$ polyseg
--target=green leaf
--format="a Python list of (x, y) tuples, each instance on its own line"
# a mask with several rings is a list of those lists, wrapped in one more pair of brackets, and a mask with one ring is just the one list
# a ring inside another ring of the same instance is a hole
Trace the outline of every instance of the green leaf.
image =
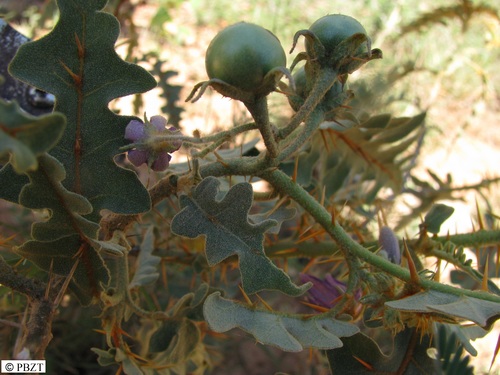
[(154, 232), (153, 234), (154, 227), (152, 226), (148, 228), (141, 244), (139, 255), (137, 260), (135, 273), (129, 285), (130, 289), (147, 285), (155, 282), (159, 278), (158, 266), (161, 260), (160, 257), (152, 255), (154, 248)]
[[(358, 333), (349, 337), (342, 338), (343, 347), (333, 350), (329, 350), (326, 352), (332, 374), (355, 375), (383, 373), (415, 375), (423, 375), (436, 373), (436, 362), (427, 355), (427, 350), (430, 345), (430, 339), (427, 335), (423, 337), (413, 329), (407, 329), (397, 334), (394, 338), (390, 337), (385, 340), (393, 341), (392, 352), (388, 355), (384, 354), (380, 349), (377, 343), (371, 338), (362, 333)], [(412, 359), (408, 362), (405, 361), (407, 356)], [(387, 348), (387, 342), (384, 342), (384, 347)]]
[(29, 209), (48, 209), (48, 219), (43, 222), (37, 222), (32, 225), (32, 234), (33, 240), (27, 242), (15, 249), (17, 253), (33, 262), (41, 268), (64, 276), (69, 275), (76, 261), (78, 261), (70, 286), (83, 304), (88, 304), (100, 295), (100, 284), (106, 285), (109, 280), (109, 273), (101, 257), (96, 250), (100, 250), (106, 243), (97, 241), (98, 224), (88, 220), (82, 216), (92, 212), (92, 207), (86, 198), (82, 196), (69, 191), (60, 183), (65, 177), (65, 172), (62, 165), (54, 158), (47, 154), (38, 157), (39, 167), (36, 171), (28, 172), (30, 183), (24, 186), (20, 194), (19, 202)]
[(305, 284), (300, 287), (293, 284), (288, 275), (274, 265), (265, 255), (263, 247), (264, 232), (277, 224), (275, 220), (266, 220), (256, 224), (251, 224), (248, 219), (248, 213), (252, 204), (253, 197), (252, 186), (248, 183), (239, 183), (232, 187), (221, 201), (216, 200), (219, 190), (220, 181), (213, 177), (208, 177), (197, 186), (190, 196), (184, 195), (180, 197), (180, 201), (182, 209), (173, 219), (171, 225), (171, 231), (175, 234), (191, 238), (195, 238), (201, 235), (206, 236), (206, 255), (209, 266), (213, 266), (233, 255), (238, 255), (243, 288), (249, 294), (256, 293), (262, 290), (277, 290), (289, 295), (296, 296), (302, 294), (309, 288), (311, 284)]
[(113, 16), (100, 11), (105, 6), (106, 0), (75, 0), (71, 1), (59, 1), (60, 17), (54, 29), (47, 35), (39, 40), (22, 45), (10, 66), (10, 73), (20, 80), (55, 95), (56, 99), (55, 109), (67, 117), (67, 128), (61, 140), (51, 153), (64, 164), (67, 175), (64, 187), (86, 197), (94, 208), (91, 220), (98, 221), (99, 212), (104, 209), (124, 214), (133, 214), (150, 210), (150, 199), (148, 193), (132, 171), (118, 167), (113, 159), (125, 143), (124, 130), (131, 118), (114, 114), (108, 107), (108, 103), (115, 98), (149, 90), (157, 85), (151, 75), (137, 65), (126, 63), (115, 53), (114, 44), (119, 34), (119, 24)]
[(103, 260), (96, 250), (89, 246), (82, 247), (82, 242), (79, 236), (69, 236), (50, 242), (28, 241), (19, 247), (15, 248), (16, 253), (28, 259), (47, 272), (51, 271), (59, 275), (69, 275), (76, 261), (78, 263), (69, 286), (72, 292), (74, 292), (81, 304), (88, 305), (99, 300), (102, 284), (106, 285), (109, 281), (109, 272)]
[(470, 358), (468, 355), (462, 357), (463, 350), (464, 348), (460, 342), (458, 342), (457, 337), (454, 332), (449, 333), (445, 325), (439, 325), (437, 331), (437, 352), (441, 365), (442, 373), (445, 375), (474, 375), (473, 367), (468, 365)]
[(28, 178), (25, 174), (19, 174), (15, 172), (13, 168), (11, 163), (7, 163), (4, 167), (0, 169), (0, 181), (9, 181), (9, 184), (3, 184), (0, 190), (0, 199), (4, 199), (13, 203), (18, 203), (20, 193), (24, 185), (30, 182)]
[(186, 360), (195, 349), (201, 339), (201, 335), (200, 331), (194, 322), (186, 318), (179, 319), (167, 320), (162, 325), (151, 337), (149, 345), (150, 352), (163, 352), (161, 356), (168, 356), (168, 363), (178, 363)]
[(335, 194), (338, 200), (354, 199), (354, 195), (360, 196), (364, 203), (374, 198), (381, 187), (389, 187), (396, 192), (402, 191), (403, 175), (408, 172), (412, 165), (413, 157), (411, 150), (415, 148), (422, 135), (425, 117), (425, 112), (414, 117), (391, 118), (391, 116), (385, 114), (372, 117), (357, 126), (341, 130), (331, 127), (322, 127), (323, 137), (316, 136), (313, 147), (319, 148), (328, 148), (330, 152), (324, 152), (327, 163), (323, 163), (325, 169), (320, 175), (324, 176), (321, 188), (325, 185), (327, 197)]
[(395, 301), (386, 302), (385, 305), (389, 307), (400, 311), (424, 313), (434, 313), (443, 314), (457, 319), (469, 320), (488, 330), (496, 320), (500, 318), (500, 303), (480, 299), (467, 296), (460, 296), (429, 290)]
[[(266, 220), (274, 220), (278, 223), (267, 231), (273, 234), (278, 234), (280, 230), (282, 223), (295, 217), (297, 210), (294, 208), (289, 208), (283, 205), (276, 209), (272, 209), (267, 212), (260, 214), (249, 215), (249, 219), (253, 224), (257, 224), (262, 222)], [(271, 203), (275, 204), (277, 202), (273, 201)]]
[(442, 204), (434, 204), (426, 215), (424, 221), (422, 225), (426, 228), (428, 232), (435, 234), (439, 233), (441, 225), (453, 214), (455, 208)]
[(207, 297), (204, 306), (204, 314), (210, 328), (216, 332), (225, 332), (237, 327), (253, 335), (257, 341), (263, 344), (277, 347), (284, 351), (297, 352), (308, 348), (331, 349), (338, 348), (343, 345), (339, 337), (351, 336), (359, 332), (359, 328), (352, 324), (336, 320), (329, 316), (325, 317), (319, 316), (306, 319), (300, 316), (290, 316), (277, 313), (250, 308), (244, 305), (221, 297), (219, 291)]
[(15, 172), (21, 174), (31, 171), (36, 170), (38, 166), (37, 156), (49, 151), (56, 144), (63, 134), (66, 123), (64, 116), (58, 113), (37, 117), (32, 116), (23, 111), (15, 102), (10, 103), (0, 100), (0, 156), (6, 153), (10, 153), (10, 162)]
[(107, 366), (116, 364), (115, 357), (115, 348), (112, 348), (106, 351), (98, 348), (91, 348), (91, 351), (97, 354), (98, 356), (97, 360), (100, 366)]
[(66, 175), (62, 165), (56, 159), (46, 154), (39, 158), (40, 167), (37, 171), (28, 173), (30, 183), (24, 186), (21, 192), (19, 200), (20, 204), (28, 208), (35, 209), (50, 209), (50, 217), (48, 221), (34, 223), (32, 227), (32, 235), (35, 240), (42, 241), (47, 241), (56, 240), (69, 235), (78, 234), (92, 238), (96, 238), (99, 225), (86, 219), (81, 216), (91, 213), (93, 208), (87, 199), (82, 196), (67, 190), (60, 182), (65, 179)]

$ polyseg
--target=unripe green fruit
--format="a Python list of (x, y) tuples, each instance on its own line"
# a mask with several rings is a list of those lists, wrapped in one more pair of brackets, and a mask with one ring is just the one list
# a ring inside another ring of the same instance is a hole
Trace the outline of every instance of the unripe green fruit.
[[(347, 83), (343, 85), (338, 79), (330, 89), (325, 95), (321, 104), (325, 110), (332, 110), (341, 106), (346, 98), (340, 94), (344, 93), (348, 88)], [(301, 66), (293, 76), (295, 87), (295, 91), (297, 95), (304, 99), (309, 95), (308, 90), (312, 89), (308, 85), (307, 78), (305, 68)], [(298, 104), (294, 101), (293, 97), (289, 97), (289, 102), (293, 109), (297, 111), (298, 109)]]
[(208, 47), (205, 60), (206, 70), (210, 79), (216, 78), (245, 91), (254, 91), (262, 85), (264, 76), (275, 67), (286, 67), (286, 55), (277, 37), (265, 28), (251, 23), (241, 22), (227, 27), (217, 34)]
[[(327, 55), (331, 53), (339, 43), (355, 34), (360, 33), (367, 35), (365, 28), (355, 19), (352, 17), (340, 14), (330, 14), (319, 19), (310, 26), (309, 31), (313, 32), (323, 45), (327, 51)], [(366, 43), (364, 43), (357, 49), (357, 54), (367, 52), (368, 48)], [(312, 47), (310, 41), (306, 39), (305, 46), (308, 53), (310, 53)]]

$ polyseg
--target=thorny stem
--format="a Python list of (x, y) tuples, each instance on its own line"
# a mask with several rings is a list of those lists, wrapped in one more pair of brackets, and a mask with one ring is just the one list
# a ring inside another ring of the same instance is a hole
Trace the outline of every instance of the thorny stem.
[[(288, 175), (278, 170), (265, 171), (259, 175), (271, 184), (274, 188), (282, 193), (287, 195), (301, 205), (331, 236), (345, 255), (350, 267), (355, 263), (351, 262), (353, 258), (359, 258), (375, 267), (380, 269), (408, 283), (414, 283), (408, 270), (390, 262), (368, 250), (351, 238), (337, 222), (332, 222), (332, 218), (325, 208), (301, 187), (293, 182)], [(500, 303), (500, 297), (489, 293), (466, 290), (424, 279), (420, 279), (418, 284), (423, 288), (456, 295), (464, 295), (485, 300)]]
[[(0, 284), (25, 295), (30, 300), (29, 311), (30, 318), (26, 325), (22, 325), (23, 333), (19, 349), (28, 349), (32, 359), (43, 359), (46, 349), (52, 338), (51, 328), (53, 319), (56, 311), (56, 307), (54, 302), (57, 297), (57, 287), (53, 288), (48, 294), (46, 291), (47, 285), (19, 274), (0, 256)], [(16, 355), (19, 353), (12, 353)]]
[(280, 154), (278, 160), (280, 161), (284, 161), (295, 154), (309, 139), (315, 132), (324, 119), (324, 112), (321, 108), (316, 108), (310, 113), (308, 118), (307, 118), (305, 127), (301, 133), (293, 140), (291, 144), (286, 147)]
[[(311, 243), (312, 242), (305, 242), (297, 243), (293, 241), (281, 241), (266, 248), (266, 253), (270, 256), (302, 257), (307, 256), (311, 257), (326, 256), (331, 256), (339, 252), (339, 248), (337, 243), (324, 241)], [(481, 247), (495, 245), (500, 243), (500, 230), (481, 230), (473, 233), (460, 234), (432, 237), (428, 239), (431, 242), (443, 244), (447, 242), (451, 242), (458, 247)], [(378, 241), (370, 241), (362, 244), (364, 248), (374, 252), (378, 249), (379, 245)], [(443, 255), (444, 251), (432, 250), (430, 254), (448, 261)], [(419, 239), (407, 241), (408, 247), (413, 247), (415, 243)], [(283, 255), (285, 250), (291, 249), (296, 249), (292, 252), (290, 251)], [(399, 241), (400, 248), (403, 248), (403, 241)]]
[(267, 99), (266, 95), (258, 98), (253, 102), (249, 103), (244, 103), (246, 107), (249, 111), (258, 127), (261, 133), (263, 140), (271, 158), (275, 159), (278, 155), (279, 150), (275, 138), (275, 134), (273, 133), (269, 118)]
[(335, 82), (337, 78), (337, 72), (330, 69), (323, 69), (319, 74), (309, 95), (303, 104), (294, 116), (293, 116), (288, 125), (280, 129), (277, 136), (278, 140), (287, 138), (291, 133), (295, 131), (302, 122), (306, 120), (309, 115), (318, 105), (323, 99), (325, 95)]
[[(202, 137), (194, 137), (183, 135), (175, 134), (177, 135), (164, 135), (156, 136), (154, 140), (155, 143), (159, 143), (166, 142), (170, 143), (175, 142), (183, 142), (187, 146), (200, 145), (219, 141), (222, 139), (229, 140), (233, 138), (237, 135), (252, 130), (258, 129), (258, 125), (254, 123), (248, 123), (236, 126), (231, 129), (219, 132), (208, 136)], [(120, 151), (126, 151), (133, 148), (137, 147), (137, 143), (131, 143), (127, 145), (120, 148)]]

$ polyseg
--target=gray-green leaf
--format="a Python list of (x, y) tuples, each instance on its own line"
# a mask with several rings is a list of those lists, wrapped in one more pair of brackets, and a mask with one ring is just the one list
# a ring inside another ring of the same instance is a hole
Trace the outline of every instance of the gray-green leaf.
[(285, 351), (296, 352), (309, 348), (328, 349), (340, 348), (343, 344), (339, 337), (345, 337), (355, 335), (360, 330), (354, 325), (349, 323), (336, 320), (331, 317), (316, 317), (305, 319), (299, 316), (290, 316), (268, 311), (253, 309), (236, 302), (222, 298), (218, 291), (207, 297), (204, 306), (204, 315), (211, 329), (220, 333), (238, 327), (251, 334), (262, 344), (275, 346)]
[(161, 259), (160, 257), (152, 255), (154, 248), (154, 242), (153, 225), (147, 230), (141, 245), (141, 247), (137, 262), (136, 270), (134, 276), (129, 285), (129, 288), (135, 288), (153, 283), (159, 278), (158, 265)]
[(252, 186), (248, 183), (240, 183), (232, 187), (220, 201), (216, 199), (219, 192), (219, 181), (213, 177), (207, 177), (194, 190), (191, 196), (182, 195), (180, 199), (182, 210), (172, 219), (171, 228), (173, 233), (190, 238), (195, 238), (201, 235), (206, 236), (206, 255), (209, 266), (213, 266), (233, 255), (238, 255), (243, 288), (249, 294), (256, 293), (262, 290), (277, 290), (289, 295), (296, 296), (302, 294), (309, 288), (311, 284), (305, 284), (299, 287), (292, 283), (289, 276), (271, 262), (266, 256), (263, 248), (264, 232), (277, 224), (275, 220), (264, 220), (257, 224), (251, 224), (248, 219), (248, 213), (252, 204), (253, 196)]
[(455, 318), (473, 321), (480, 326), (487, 329), (500, 317), (500, 303), (474, 298), (467, 296), (461, 296), (428, 290), (400, 300), (394, 301), (386, 302), (386, 306), (402, 311), (425, 313), (440, 313)]

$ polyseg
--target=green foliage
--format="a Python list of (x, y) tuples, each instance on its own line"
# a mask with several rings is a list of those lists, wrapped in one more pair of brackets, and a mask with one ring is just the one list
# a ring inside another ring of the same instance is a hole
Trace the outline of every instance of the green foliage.
[(16, 173), (21, 174), (38, 169), (38, 164), (37, 157), (46, 152), (56, 145), (63, 133), (65, 126), (65, 117), (58, 113), (55, 113), (40, 117), (34, 117), (23, 112), (15, 102), (9, 103), (0, 100), (0, 117), (2, 120), (0, 127), (0, 157), (6, 154), (10, 154), (10, 158), (9, 162)]
[[(348, 121), (339, 123), (335, 122), (325, 122), (321, 128), (322, 136), (316, 135), (309, 158), (303, 161), (299, 158), (299, 167), (302, 173), (312, 173), (311, 162), (314, 162), (313, 155), (318, 154), (319, 147), (325, 147), (330, 152), (322, 153), (321, 173), (322, 179), (319, 183), (325, 186), (326, 197), (332, 197), (336, 200), (341, 201), (348, 199), (353, 201), (360, 200), (364, 203), (370, 203), (375, 199), (382, 188), (391, 188), (396, 195), (402, 191), (404, 178), (413, 166), (413, 154), (407, 150), (415, 149), (424, 131), (425, 112), (414, 117), (408, 118), (394, 118), (390, 115), (386, 114), (374, 116), (359, 124), (354, 124)], [(309, 181), (311, 180), (302, 178), (298, 181)], [(361, 178), (362, 183), (354, 182)]]
[[(46, 271), (52, 271), (60, 275), (72, 275), (71, 284), (73, 289), (83, 304), (88, 304), (100, 294), (100, 283), (107, 284), (109, 279), (108, 271), (98, 251), (100, 247), (97, 242), (97, 233), (100, 225), (86, 219), (82, 215), (88, 214), (92, 211), (92, 207), (86, 198), (65, 189), (61, 182), (66, 178), (62, 164), (47, 154), (38, 158), (39, 167), (36, 171), (28, 173), (30, 183), (24, 186), (19, 197), (20, 204), (31, 209), (48, 209), (50, 213), (49, 220), (42, 222), (34, 223), (32, 227), (32, 240), (25, 243), (15, 250), (18, 254), (32, 261)], [(92, 272), (87, 268), (92, 264)], [(76, 269), (72, 270), (75, 265)]]
[(263, 290), (278, 290), (289, 295), (296, 296), (304, 293), (311, 286), (306, 284), (300, 287), (293, 284), (288, 275), (278, 268), (265, 256), (263, 248), (264, 233), (278, 223), (274, 220), (265, 220), (255, 224), (251, 224), (248, 219), (248, 212), (252, 203), (252, 186), (247, 183), (241, 183), (234, 186), (226, 193), (222, 200), (216, 200), (219, 190), (219, 180), (210, 177), (203, 180), (192, 193), (192, 197), (182, 196), (180, 202), (183, 209), (172, 221), (171, 230), (176, 234), (191, 238), (195, 238), (201, 235), (206, 235), (206, 252), (208, 264), (212, 267), (233, 255), (238, 256), (243, 288), (249, 294), (256, 293)]
[(431, 233), (435, 234), (439, 233), (441, 225), (453, 214), (454, 210), (453, 208), (443, 204), (435, 204), (426, 215), (423, 222), (422, 226)]
[[(438, 86), (447, 74), (439, 63), (430, 67), (426, 50), (435, 47), (418, 45), (421, 52), (401, 53), (408, 61), (393, 62), (394, 52), (388, 46), (389, 69), (368, 79), (363, 69), (380, 64), (380, 43), (386, 53), (387, 41), (404, 46), (404, 40), (392, 41), (388, 34), (406, 35), (425, 26), (431, 36), (435, 22), (460, 16), (465, 31), (475, 16), (498, 14), (490, 7), (463, 1), (428, 14), (408, 14), (399, 4), (379, 3), (380, 22), (357, 24), (355, 30), (332, 41), (321, 33), (337, 15), (324, 17), (319, 29), (311, 26), (313, 9), (292, 10), (297, 19), (307, 18), (295, 34), (285, 26), (292, 6), (277, 1), (275, 14), (283, 15), (262, 26), (291, 36), (283, 43), (299, 50), (299, 37), (305, 37), (306, 52), (298, 52), (290, 68), (305, 60), (302, 87), (295, 85), (290, 72), (284, 65), (266, 75), (255, 70), (266, 56), (256, 55), (257, 62), (242, 57), (235, 66), (237, 83), (253, 72), (265, 81), (262, 90), (248, 95), (214, 78), (196, 85), (189, 99), (200, 100), (209, 86), (241, 103), (252, 118), (209, 133), (204, 127), (189, 134), (158, 129), (144, 137), (142, 126), (130, 129), (130, 139), (143, 141), (144, 149), (172, 153), (172, 145), (182, 145), (165, 174), (133, 168), (120, 154), (139, 147), (124, 138), (125, 127), (135, 116), (118, 116), (113, 99), (135, 94), (134, 112), (150, 98), (140, 95), (157, 85), (147, 70), (121, 59), (115, 50), (120, 30), (116, 17), (121, 20), (127, 61), (141, 61), (158, 80), (161, 110), (178, 129), (188, 128), (191, 112), (178, 105), (182, 87), (169, 83), (174, 74), (168, 53), (183, 45), (170, 39), (161, 51), (144, 51), (152, 45), (143, 42), (142, 3), (113, 1), (104, 10), (105, 0), (59, 0), (60, 16), (53, 30), (40, 39), (21, 46), (8, 71), (19, 80), (56, 95), (55, 113), (39, 118), (23, 113), (15, 103), (0, 102), (0, 197), (36, 214), (29, 239), (9, 235), (24, 224), (0, 213), (10, 234), (1, 233), (0, 284), (1, 302), (9, 311), (0, 310), (0, 319), (10, 319), (26, 307), (17, 294), (28, 296), (27, 319), (12, 325), (10, 333), (20, 325), (19, 340), (5, 339), (15, 357), (21, 349), (36, 348), (32, 355), (54, 357), (49, 344), (53, 334), (71, 341), (73, 336), (57, 332), (57, 312), (71, 317), (76, 302), (66, 288), (82, 303), (76, 314), (91, 314), (102, 326), (91, 327), (104, 336), (100, 342), (90, 344), (103, 373), (149, 374), (204, 374), (227, 360), (214, 352), (225, 349), (234, 355), (242, 330), (249, 340), (302, 357), (301, 351), (326, 355), (331, 373), (472, 374), (464, 349), (472, 355), (479, 354), (470, 341), (486, 335), (500, 317), (500, 290), (490, 279), (500, 237), (492, 204), (487, 227), (478, 208), (479, 231), (438, 236), (454, 209), (440, 201), (460, 198), (460, 190), (482, 191), (500, 180), (497, 176), (472, 185), (456, 186), (450, 174), (443, 178), (431, 171), (423, 177), (414, 170), (429, 138), (436, 133), (434, 103), (412, 99), (415, 91), (429, 88), (405, 86), (418, 71), (431, 72)], [(181, 1), (161, 0), (148, 25), (164, 40), (177, 15), (185, 11)], [(471, 280), (458, 288), (439, 281), (445, 261)], [(390, 233), (391, 247), (403, 250), (400, 257), (383, 257), (379, 232)], [(208, 10), (193, 1), (200, 22), (224, 8), (219, 4)], [(450, 65), (472, 56), (460, 51), (458, 39), (455, 48), (447, 54)], [(466, 250), (477, 249), (477, 266)], [(312, 372), (325, 364), (312, 358)], [(292, 108), (276, 106), (274, 100), (288, 102)], [(223, 2), (231, 13), (238, 2)], [(64, 363), (53, 372), (69, 372)], [(349, 76), (363, 66), (360, 78)], [(363, 12), (377, 6), (363, 3)], [(298, 286), (293, 280), (314, 280)], [(282, 42), (265, 32), (278, 47)], [(400, 210), (407, 197), (410, 209)], [(395, 26), (391, 22), (401, 16), (405, 19)], [(219, 107), (210, 108), (225, 119)], [(251, 49), (260, 47), (249, 37)], [(435, 322), (442, 323), (436, 335)], [(353, 10), (359, 5), (343, 4)]]
[(358, 329), (355, 325), (333, 319), (329, 316), (318, 316), (307, 319), (300, 316), (289, 316), (274, 312), (254, 309), (221, 297), (219, 292), (208, 296), (204, 306), (204, 315), (211, 329), (217, 332), (225, 332), (233, 328), (238, 327), (252, 334), (259, 343), (276, 346), (282, 350), (295, 352), (308, 348), (331, 349), (341, 347), (342, 343), (339, 337), (351, 336), (357, 333)]
[(125, 62), (115, 53), (114, 44), (119, 34), (119, 26), (115, 18), (109, 14), (100, 11), (105, 4), (103, 0), (93, 1), (58, 2), (61, 14), (59, 21), (51, 33), (41, 39), (21, 46), (9, 69), (12, 75), (40, 89), (54, 94), (56, 98), (55, 110), (66, 116), (67, 126), (63, 136), (51, 154), (63, 163), (67, 176), (64, 184), (69, 189), (86, 197), (94, 207), (92, 220), (97, 221), (100, 210), (107, 209), (120, 213), (129, 214), (147, 211), (150, 206), (148, 194), (133, 173), (117, 166), (113, 159), (125, 143), (123, 132), (130, 118), (114, 114), (107, 106), (112, 99), (138, 92), (147, 91), (156, 85), (154, 79), (145, 71), (137, 66)]
[(157, 269), (161, 258), (152, 254), (154, 250), (154, 237), (153, 233), (154, 227), (150, 227), (145, 234), (141, 246), (141, 250), (137, 260), (134, 275), (129, 285), (130, 289), (136, 288), (153, 283), (158, 279), (159, 275)]
[(421, 292), (406, 298), (400, 300), (387, 302), (386, 306), (399, 311), (445, 315), (452, 319), (458, 319), (469, 320), (474, 322), (485, 329), (489, 329), (495, 321), (500, 318), (500, 307), (498, 303), (462, 295), (462, 296), (445, 293), (429, 290), (430, 291)]
[(473, 367), (469, 366), (470, 357), (467, 355), (462, 358), (464, 347), (459, 343), (457, 343), (457, 337), (453, 331), (450, 335), (447, 331), (446, 327), (443, 325), (439, 325), (437, 332), (437, 347), (438, 359), (441, 363), (441, 370), (444, 375), (471, 375), (475, 373)]
[[(431, 341), (429, 336), (422, 337), (421, 339), (415, 329), (407, 329), (394, 337), (384, 338), (386, 342), (380, 344), (362, 332), (350, 337), (342, 338), (343, 346), (335, 350), (330, 350), (326, 352), (332, 374), (344, 374), (348, 375), (363, 374), (373, 374), (374, 372), (412, 374), (431, 374), (436, 373), (436, 364), (426, 353)], [(389, 354), (384, 353), (379, 346), (390, 347)], [(419, 345), (415, 344), (419, 339)], [(391, 344), (387, 345), (388, 340)]]

